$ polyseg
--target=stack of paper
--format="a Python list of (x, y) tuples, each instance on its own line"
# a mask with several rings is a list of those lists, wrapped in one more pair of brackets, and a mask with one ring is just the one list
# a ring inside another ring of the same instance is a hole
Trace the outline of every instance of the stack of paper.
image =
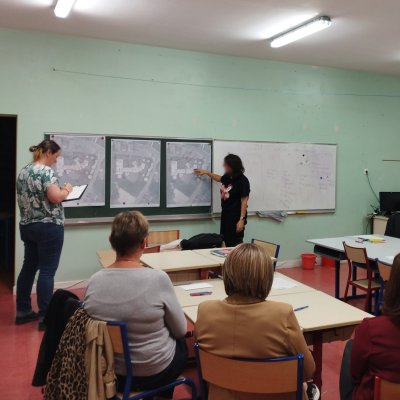
[(291, 281), (279, 277), (275, 277), (273, 282), (272, 289), (278, 289), (276, 290), (284, 289), (288, 289), (293, 288), (297, 286), (297, 284)]
[(214, 287), (210, 284), (206, 283), (194, 283), (192, 284), (180, 285), (180, 289), (181, 288), (186, 291), (193, 290), (201, 289), (206, 288), (210, 288)]

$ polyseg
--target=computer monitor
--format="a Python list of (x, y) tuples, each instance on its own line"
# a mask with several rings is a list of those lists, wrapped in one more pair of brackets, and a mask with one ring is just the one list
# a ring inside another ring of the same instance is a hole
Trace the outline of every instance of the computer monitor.
[(381, 192), (379, 193), (380, 205), (380, 211), (383, 213), (389, 213), (396, 212), (400, 211), (400, 192)]

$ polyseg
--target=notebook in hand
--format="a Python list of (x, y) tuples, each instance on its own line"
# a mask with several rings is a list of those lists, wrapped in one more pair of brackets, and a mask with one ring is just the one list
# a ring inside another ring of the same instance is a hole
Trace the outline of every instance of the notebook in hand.
[(232, 248), (228, 248), (230, 249), (223, 249), (213, 250), (210, 252), (211, 254), (219, 257), (223, 257), (224, 258), (228, 256), (228, 255), (232, 250)]
[(74, 186), (73, 185), (73, 190), (69, 194), (64, 201), (64, 202), (69, 201), (80, 200), (88, 186), (87, 183), (86, 185)]

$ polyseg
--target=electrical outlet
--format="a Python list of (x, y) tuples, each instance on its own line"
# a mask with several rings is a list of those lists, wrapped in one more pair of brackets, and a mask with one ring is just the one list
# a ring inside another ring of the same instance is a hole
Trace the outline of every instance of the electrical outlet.
[(369, 172), (367, 168), (366, 167), (363, 171), (364, 175), (368, 175), (368, 171)]

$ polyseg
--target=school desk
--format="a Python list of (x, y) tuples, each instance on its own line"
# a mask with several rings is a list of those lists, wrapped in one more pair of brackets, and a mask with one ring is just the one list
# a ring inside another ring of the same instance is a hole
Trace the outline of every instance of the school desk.
[[(314, 382), (321, 390), (322, 386), (322, 367), (323, 343), (329, 343), (335, 341), (349, 340), (356, 326), (360, 324), (364, 318), (373, 316), (322, 292), (316, 290), (307, 292), (285, 294), (278, 296), (270, 296), (267, 300), (283, 302), (290, 304), (295, 308), (307, 305), (309, 307), (295, 313), (306, 340), (307, 344), (313, 346), (313, 354), (316, 365), (316, 370), (314, 378)], [(194, 323), (196, 322), (198, 306), (182, 307), (187, 318)], [(201, 301), (209, 300), (209, 296), (200, 296)]]
[[(182, 289), (182, 284), (175, 284), (174, 289), (181, 307), (196, 306), (206, 300), (221, 300), (227, 297), (226, 296), (223, 280), (221, 279), (212, 279), (208, 280), (200, 280), (187, 283), (210, 285), (212, 286), (198, 289), (186, 290)], [(278, 272), (274, 272), (275, 281), (280, 284), (279, 286), (274, 284), (272, 288), (269, 296), (274, 297), (290, 294), (315, 291), (315, 289), (309, 286), (305, 285)], [(190, 293), (204, 292), (211, 292), (211, 294), (202, 296), (191, 296)], [(291, 286), (296, 285), (292, 287), (286, 287), (285, 283)]]
[(179, 282), (191, 280), (199, 278), (199, 271), (219, 267), (222, 265), (220, 260), (215, 261), (210, 258), (194, 252), (190, 250), (185, 250), (183, 251), (172, 251), (148, 254), (144, 254), (141, 259), (143, 264), (151, 268), (162, 270), (168, 274), (173, 282)]
[[(221, 267), (224, 264), (226, 257), (222, 257), (212, 254), (212, 251), (219, 250), (233, 249), (233, 247), (228, 247), (230, 248), (219, 248), (205, 249), (193, 250), (193, 252), (194, 252), (201, 255), (211, 259), (212, 260), (217, 263), (220, 263)], [(274, 263), (276, 260), (276, 258), (272, 257), (271, 258)]]
[[(400, 239), (382, 235), (359, 235), (357, 236), (348, 236), (320, 239), (309, 239), (308, 242), (314, 245), (314, 253), (326, 257), (331, 258), (335, 260), (335, 297), (340, 298), (340, 267), (341, 261), (345, 260), (343, 241), (352, 246), (359, 247), (366, 247), (368, 258), (375, 263), (375, 259), (379, 259), (387, 263), (392, 263), (394, 256), (400, 252)], [(375, 243), (367, 242), (359, 243), (355, 241), (360, 237), (364, 238), (379, 237), (386, 241), (382, 243)]]

